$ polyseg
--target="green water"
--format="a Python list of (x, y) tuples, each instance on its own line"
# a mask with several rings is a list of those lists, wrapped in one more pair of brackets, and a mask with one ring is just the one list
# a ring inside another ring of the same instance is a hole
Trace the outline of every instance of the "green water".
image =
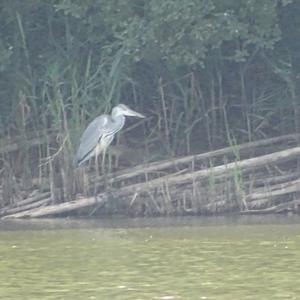
[(271, 219), (253, 218), (229, 219), (225, 218), (153, 220), (117, 220), (99, 221), (49, 220), (6, 222), (0, 222), (0, 299), (147, 299), (278, 299), (300, 299), (300, 221), (298, 217), (284, 217)]

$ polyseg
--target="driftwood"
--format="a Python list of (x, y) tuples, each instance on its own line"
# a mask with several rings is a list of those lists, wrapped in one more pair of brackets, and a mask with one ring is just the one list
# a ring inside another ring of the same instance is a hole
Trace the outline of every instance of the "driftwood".
[(294, 180), (299, 177), (299, 174), (297, 172), (293, 172), (293, 173), (284, 174), (284, 175), (275, 176), (273, 175), (268, 178), (264, 173), (262, 178), (256, 178), (250, 179), (251, 181), (251, 185), (256, 188), (257, 192), (259, 189), (259, 187), (272, 186), (273, 189), (274, 187), (274, 185), (287, 182)]
[[(243, 172), (244, 174), (251, 171), (265, 167), (272, 163), (285, 162), (285, 161), (294, 159), (300, 156), (300, 147), (294, 148), (258, 157), (230, 163), (202, 170), (192, 171), (182, 175), (181, 174), (173, 175), (171, 174), (154, 179), (150, 181), (130, 185), (122, 187), (114, 191), (113, 193), (116, 198), (121, 198), (130, 199), (138, 197), (140, 195), (144, 196), (148, 194), (155, 194), (156, 190), (166, 185), (170, 191), (177, 186), (183, 185), (183, 189), (186, 189), (186, 185), (190, 183), (208, 180), (211, 177), (224, 179), (227, 177), (232, 177), (235, 172)], [(291, 183), (288, 183), (289, 187), (283, 188), (273, 192), (271, 195), (267, 193), (263, 195), (265, 197), (282, 195), (295, 192), (299, 190), (299, 181), (295, 181)], [(245, 195), (245, 200), (250, 199), (250, 195)], [(212, 204), (206, 204), (206, 206), (215, 206)]]
[(300, 200), (293, 200), (285, 203), (281, 203), (277, 205), (272, 206), (264, 209), (256, 209), (240, 212), (243, 214), (266, 214), (275, 213), (290, 212), (295, 210), (296, 209), (298, 211), (300, 204)]
[(1, 211), (1, 215), (13, 215), (25, 211), (29, 211), (36, 208), (43, 206), (45, 206), (51, 203), (51, 198), (47, 198), (49, 199), (45, 199), (34, 202), (29, 204), (14, 208), (10, 208)]
[[(29, 197), (14, 204), (15, 208), (16, 206), (18, 207), (27, 205), (31, 203), (39, 201), (50, 197), (50, 192), (43, 192), (41, 193), (37, 191), (35, 195)], [(0, 213), (1, 215), (1, 211), (0, 209)]]
[(300, 179), (298, 179), (293, 181), (275, 185), (270, 187), (269, 187), (267, 191), (263, 192), (256, 193), (254, 192), (247, 196), (247, 201), (252, 201), (262, 199), (270, 198), (283, 195), (286, 194), (295, 192), (300, 191)]
[[(135, 215), (146, 214), (158, 215), (169, 214), (182, 214), (221, 213), (227, 211), (239, 211), (243, 213), (276, 213), (293, 210), (298, 211), (299, 207), (298, 193), (300, 193), (300, 176), (297, 162), (300, 155), (300, 147), (295, 147), (296, 142), (300, 135), (289, 135), (236, 146), (235, 149), (229, 147), (205, 153), (172, 159), (138, 166), (108, 175), (106, 179), (107, 189), (103, 183), (103, 178), (90, 177), (91, 194), (95, 192), (95, 184), (99, 187), (96, 197), (86, 197), (63, 203), (55, 204), (55, 199), (50, 200), (50, 193), (35, 194), (24, 200), (19, 201), (14, 207), (7, 207), (0, 210), (0, 214), (5, 218), (30, 218), (62, 215), (80, 211), (86, 207), (98, 208), (103, 206), (110, 201), (114, 201), (124, 211), (128, 212), (132, 211)], [(261, 155), (267, 148), (263, 151), (257, 151), (257, 148), (268, 146), (268, 150), (272, 149), (273, 153)], [(278, 147), (269, 147), (274, 144), (278, 144)], [(284, 145), (287, 149), (279, 151)], [(259, 156), (250, 157), (258, 152)], [(294, 147), (290, 148), (292, 143)]]
[(37, 190), (30, 194), (32, 195), (27, 198), (27, 199), (19, 201), (10, 205), (0, 209), (0, 216), (9, 215), (7, 214), (12, 214), (30, 209), (44, 205), (48, 205), (51, 201), (49, 197), (50, 197), (50, 193), (49, 192), (39, 193)]
[(280, 161), (282, 162), (300, 156), (300, 147), (296, 147), (291, 149), (282, 151), (275, 153), (270, 154), (259, 157), (231, 163), (228, 164), (197, 171), (193, 171), (186, 173), (188, 174), (174, 176), (170, 175), (163, 176), (159, 178), (146, 182), (126, 186), (120, 189), (120, 194), (125, 195), (130, 194), (133, 192), (149, 191), (149, 190), (157, 188), (163, 184), (167, 184), (169, 186), (176, 184), (184, 184), (191, 181), (195, 180), (199, 180), (207, 178), (211, 176), (221, 176), (225, 177), (232, 176), (232, 172), (237, 171), (235, 170), (241, 171), (245, 170), (250, 171), (272, 163)]
[[(127, 179), (140, 175), (153, 172), (155, 173), (160, 172), (171, 167), (177, 167), (182, 164), (187, 164), (192, 163), (198, 161), (202, 161), (207, 160), (225, 155), (234, 154), (234, 151), (238, 151), (240, 156), (244, 155), (244, 152), (248, 152), (252, 149), (269, 145), (273, 145), (279, 143), (287, 143), (293, 141), (295, 142), (299, 137), (300, 139), (300, 134), (292, 134), (288, 135), (247, 143), (241, 145), (237, 145), (235, 150), (234, 147), (228, 147), (208, 152), (195, 155), (191, 155), (179, 158), (174, 158), (167, 160), (145, 164), (139, 165), (128, 170), (124, 170), (111, 175), (108, 183), (114, 183), (114, 182)], [(103, 181), (103, 177), (99, 179)]]
[(95, 205), (100, 206), (104, 204), (106, 200), (106, 199), (103, 195), (102, 197), (96, 196), (98, 197), (94, 197), (84, 198), (59, 204), (46, 206), (38, 208), (26, 210), (26, 211), (13, 214), (5, 216), (1, 219), (14, 218), (32, 218), (50, 216), (66, 213), (84, 208)]

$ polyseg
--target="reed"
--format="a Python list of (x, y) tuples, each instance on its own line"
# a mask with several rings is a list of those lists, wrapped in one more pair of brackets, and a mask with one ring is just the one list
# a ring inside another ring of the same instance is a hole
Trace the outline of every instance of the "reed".
[[(93, 169), (88, 167), (80, 170), (74, 170), (72, 163), (80, 135), (89, 122), (98, 115), (109, 111), (117, 103), (124, 102), (147, 115), (147, 121), (137, 127), (129, 126), (115, 142), (130, 149), (128, 153), (134, 153), (134, 163), (153, 161), (166, 158), (199, 153), (227, 146), (231, 147), (235, 161), (240, 162), (238, 144), (268, 137), (299, 131), (299, 99), (297, 60), (298, 46), (291, 41), (288, 45), (285, 41), (291, 34), (283, 28), (281, 37), (278, 30), (281, 17), (291, 26), (290, 10), (268, 3), (268, 19), (263, 16), (259, 5), (244, 2), (239, 10), (232, 4), (205, 5), (193, 0), (187, 7), (178, 1), (161, 5), (157, 2), (129, 3), (107, 3), (96, 1), (86, 4), (67, 1), (38, 1), (4, 1), (0, 14), (3, 25), (0, 29), (0, 146), (14, 145), (12, 150), (1, 152), (0, 172), (3, 195), (1, 204), (18, 201), (28, 196), (33, 189), (51, 193), (52, 203), (68, 201), (79, 195), (87, 196), (93, 194)], [(138, 210), (168, 212), (191, 210), (197, 214), (202, 204), (212, 205), (216, 203), (221, 190), (218, 180), (212, 173), (208, 180), (208, 188), (197, 184), (182, 194), (182, 201), (172, 201), (172, 192), (167, 185), (162, 188), (163, 197), (158, 200), (151, 194), (152, 200), (141, 205)], [(247, 209), (244, 197), (246, 186), (241, 171), (237, 166), (225, 184), (228, 203), (233, 202), (233, 189), (239, 209)], [(132, 156), (125, 159), (121, 155), (109, 160), (110, 171), (133, 164)], [(205, 162), (213, 168), (219, 161)], [(146, 174), (150, 181), (158, 174)], [(234, 14), (232, 18), (225, 17), (228, 11)], [(259, 23), (253, 28), (253, 17)], [(232, 20), (241, 20), (238, 24)], [(241, 11), (247, 15), (240, 16)], [(298, 8), (299, 4), (291, 4)]]

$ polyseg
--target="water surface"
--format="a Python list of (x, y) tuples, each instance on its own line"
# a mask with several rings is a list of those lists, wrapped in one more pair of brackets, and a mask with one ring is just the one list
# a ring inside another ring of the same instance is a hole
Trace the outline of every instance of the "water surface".
[(300, 299), (300, 217), (241, 217), (239, 218), (198, 218), (129, 220), (117, 218), (102, 220), (28, 220), (0, 222), (0, 299), (166, 299)]

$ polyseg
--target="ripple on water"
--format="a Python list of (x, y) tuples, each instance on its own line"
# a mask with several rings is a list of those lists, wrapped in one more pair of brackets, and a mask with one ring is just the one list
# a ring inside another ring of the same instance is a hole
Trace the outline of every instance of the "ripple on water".
[(169, 226), (135, 226), (127, 228), (94, 226), (66, 228), (49, 229), (5, 230), (0, 231), (1, 277), (6, 279), (0, 281), (0, 299), (147, 299), (294, 299), (298, 299), (300, 292), (300, 280), (298, 275), (300, 268), (300, 227), (299, 223), (261, 224), (210, 224), (197, 224), (194, 220), (189, 224), (180, 224)]

